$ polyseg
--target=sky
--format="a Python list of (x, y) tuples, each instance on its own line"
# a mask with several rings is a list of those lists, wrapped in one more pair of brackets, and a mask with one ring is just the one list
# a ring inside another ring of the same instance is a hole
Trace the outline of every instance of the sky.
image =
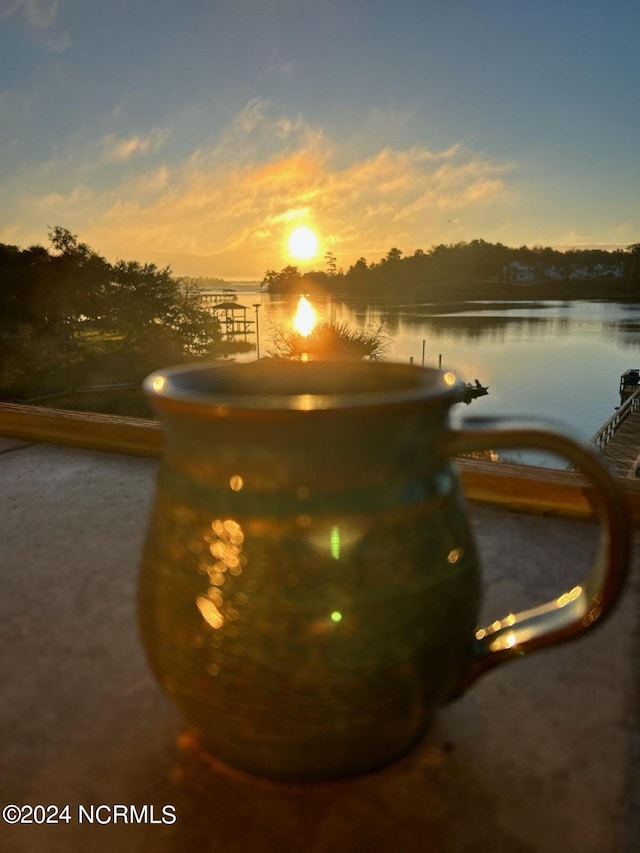
[(318, 257), (298, 264), (303, 268), (324, 268), (327, 251), (345, 271), (361, 257), (376, 262), (395, 246), (407, 254), (439, 244), (481, 239), (513, 245), (624, 247), (640, 240), (640, 3), (630, 0), (251, 0), (0, 0), (0, 242), (20, 246), (47, 245), (49, 229), (60, 224), (105, 257), (169, 265), (176, 275), (254, 279), (294, 261), (287, 255), (287, 236), (298, 224), (314, 228), (319, 239)]

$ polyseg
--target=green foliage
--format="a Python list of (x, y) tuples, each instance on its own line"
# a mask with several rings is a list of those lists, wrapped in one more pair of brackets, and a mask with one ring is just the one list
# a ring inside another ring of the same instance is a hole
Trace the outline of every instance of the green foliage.
[(268, 287), (269, 292), (274, 293), (290, 293), (299, 290), (302, 277), (298, 268), (293, 265), (289, 265), (279, 272), (272, 270), (267, 270), (261, 284)]
[(331, 251), (326, 252), (324, 257), (327, 267), (327, 272), (329, 276), (334, 276), (338, 274), (336, 257)]
[(631, 284), (637, 286), (640, 281), (640, 243), (634, 243), (627, 247), (627, 253), (625, 264), (625, 271)]
[(301, 360), (310, 356), (327, 360), (382, 360), (390, 341), (378, 330), (374, 332), (359, 329), (353, 330), (346, 324), (321, 323), (314, 327), (310, 335), (304, 336), (295, 332), (286, 332), (281, 329), (276, 329), (272, 349), (268, 354), (273, 358)]
[(593, 249), (562, 251), (540, 246), (513, 248), (476, 239), (469, 242), (436, 245), (427, 251), (420, 249), (405, 257), (400, 249), (393, 247), (378, 263), (370, 263), (362, 256), (345, 273), (337, 271), (337, 259), (329, 252), (325, 257), (329, 266), (329, 273), (312, 272), (301, 275), (296, 267), (287, 267), (279, 273), (269, 270), (262, 281), (274, 293), (299, 293), (309, 289), (309, 283), (317, 282), (327, 293), (370, 296), (374, 295), (403, 295), (434, 299), (501, 297), (517, 277), (511, 265), (516, 262), (528, 268), (534, 281), (548, 285), (547, 290), (581, 279), (598, 279), (598, 268), (620, 268), (624, 283), (640, 276), (640, 254), (633, 245), (626, 251)]
[(188, 359), (217, 356), (221, 333), (217, 319), (201, 307), (198, 287), (174, 279), (169, 268), (160, 269), (153, 265), (126, 260), (111, 264), (65, 229), (57, 226), (49, 232), (52, 251), (37, 245), (22, 251), (14, 246), (0, 245), (0, 397), (24, 399), (85, 385), (130, 382), (139, 382), (151, 370)]

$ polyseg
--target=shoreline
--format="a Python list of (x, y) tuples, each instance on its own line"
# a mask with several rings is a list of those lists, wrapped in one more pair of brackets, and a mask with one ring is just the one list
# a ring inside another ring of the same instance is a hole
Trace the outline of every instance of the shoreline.
[(540, 301), (604, 301), (636, 304), (640, 302), (640, 283), (632, 283), (626, 280), (582, 280), (573, 282), (541, 281), (524, 284), (499, 283), (482, 280), (458, 279), (419, 284), (413, 286), (401, 285), (396, 290), (376, 288), (336, 292), (327, 289), (326, 294), (335, 298), (348, 300), (363, 299), (379, 301), (406, 299), (412, 302), (422, 301), (437, 304), (447, 303), (452, 304), (486, 302), (495, 302), (503, 305), (505, 301), (519, 304), (528, 303), (533, 307)]

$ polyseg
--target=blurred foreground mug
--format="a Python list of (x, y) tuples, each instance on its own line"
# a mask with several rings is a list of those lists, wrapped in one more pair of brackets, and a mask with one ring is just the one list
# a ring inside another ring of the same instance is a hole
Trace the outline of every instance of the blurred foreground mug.
[[(629, 559), (629, 528), (625, 506), (615, 484), (593, 451), (542, 424), (483, 420), (467, 430), (449, 427), (449, 408), (460, 399), (461, 385), (452, 374), (400, 364), (373, 362), (292, 362), (265, 360), (247, 364), (191, 365), (154, 373), (145, 382), (145, 390), (166, 425), (166, 443), (145, 547), (139, 587), (139, 616), (146, 653), (159, 682), (200, 734), (204, 746), (222, 760), (256, 774), (282, 779), (315, 780), (347, 776), (380, 767), (405, 752), (422, 735), (438, 705), (465, 690), (482, 672), (510, 658), (576, 636), (604, 618), (620, 595)], [(473, 450), (527, 446), (562, 454), (589, 477), (601, 532), (598, 559), (583, 583), (530, 610), (478, 627), (481, 581), (467, 514), (451, 456)]]

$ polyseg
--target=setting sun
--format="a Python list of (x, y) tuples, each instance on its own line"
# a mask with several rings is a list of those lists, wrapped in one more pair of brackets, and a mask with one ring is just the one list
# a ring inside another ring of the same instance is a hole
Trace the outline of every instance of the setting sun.
[(309, 259), (317, 255), (318, 249), (318, 238), (313, 229), (308, 226), (298, 226), (290, 234), (288, 240), (288, 250), (291, 257), (302, 260)]

